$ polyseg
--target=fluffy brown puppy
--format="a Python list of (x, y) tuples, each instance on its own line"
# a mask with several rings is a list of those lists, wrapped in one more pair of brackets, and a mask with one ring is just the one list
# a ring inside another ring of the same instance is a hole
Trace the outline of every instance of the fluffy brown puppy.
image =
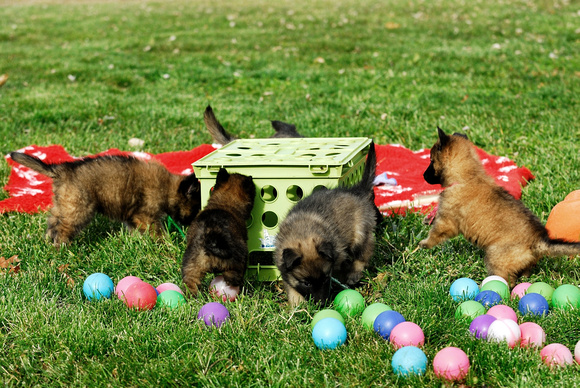
[(461, 233), (471, 242), (485, 250), (485, 262), (488, 274), (502, 276), (513, 288), (519, 276), (529, 276), (531, 270), (541, 257), (548, 256), (576, 255), (580, 253), (580, 243), (570, 243), (559, 240), (550, 239), (544, 226), (534, 214), (494, 181), (485, 171), (472, 143), (464, 135), (456, 134), (448, 136), (438, 127), (439, 138), (431, 150), (430, 158), (431, 162), (424, 174), (424, 179), (431, 184), (440, 184), (446, 189), (440, 194), (438, 209), (427, 238), (421, 241), (419, 245), (423, 248), (430, 248)]
[[(211, 106), (208, 105), (204, 113), (204, 121), (209, 132), (215, 143), (223, 145), (237, 139), (226, 131), (216, 118)], [(276, 133), (270, 137), (273, 138), (302, 138), (303, 136), (296, 131), (295, 125), (286, 123), (279, 121), (272, 121), (271, 123)]]
[(251, 177), (239, 174), (230, 174), (223, 168), (218, 171), (215, 186), (206, 206), (198, 215), (188, 229), (187, 238), (187, 247), (183, 257), (181, 270), (183, 281), (193, 295), (197, 294), (198, 288), (207, 272), (221, 272), (227, 284), (231, 286), (241, 286), (247, 266), (248, 251), (247, 244), (248, 236), (246, 222), (251, 216), (255, 194), (255, 186)]
[(100, 213), (110, 218), (126, 223), (129, 228), (144, 232), (148, 230), (153, 235), (158, 235), (163, 229), (163, 219), (167, 214), (176, 221), (186, 225), (190, 223), (200, 210), (201, 199), (199, 182), (194, 173), (187, 176), (172, 174), (162, 165), (156, 161), (146, 162), (129, 156), (106, 156), (84, 159), (56, 164), (48, 164), (37, 158), (23, 153), (13, 152), (9, 155), (16, 162), (53, 179), (53, 205), (48, 218), (47, 235), (56, 246), (68, 242), (94, 218), (95, 213)]
[(378, 219), (383, 219), (374, 203), (373, 181), (375, 177), (376, 160), (374, 144), (371, 143), (362, 180), (357, 184), (349, 188), (338, 188), (330, 190), (320, 190), (303, 199), (294, 206), (280, 225), (279, 232), (276, 238), (275, 262), (281, 274), (290, 304), (296, 305), (307, 299), (311, 299), (315, 302), (324, 301), (329, 297), (332, 276), (348, 285), (354, 285), (359, 281), (374, 251), (374, 232)]

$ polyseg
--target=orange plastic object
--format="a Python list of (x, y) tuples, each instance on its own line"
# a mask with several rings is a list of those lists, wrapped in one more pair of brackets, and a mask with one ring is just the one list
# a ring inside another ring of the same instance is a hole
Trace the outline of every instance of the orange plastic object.
[(576, 190), (567, 195), (563, 201), (555, 205), (549, 216), (546, 225), (550, 238), (557, 238), (572, 242), (580, 242), (580, 190)]

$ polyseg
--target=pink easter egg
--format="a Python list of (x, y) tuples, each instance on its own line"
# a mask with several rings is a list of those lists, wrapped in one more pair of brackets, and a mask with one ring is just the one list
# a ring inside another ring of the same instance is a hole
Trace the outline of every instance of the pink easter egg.
[(165, 291), (169, 290), (173, 290), (178, 292), (183, 295), (183, 293), (179, 286), (173, 283), (162, 283), (156, 287), (157, 292), (160, 294)]
[(219, 275), (214, 278), (210, 283), (209, 287), (210, 293), (217, 296), (221, 298), (224, 302), (228, 300), (233, 302), (237, 297), (240, 291), (240, 286), (231, 286), (227, 284), (223, 276)]
[(543, 346), (546, 339), (546, 335), (542, 327), (535, 323), (531, 322), (526, 322), (519, 325), (521, 334), (520, 338), (521, 338), (520, 346), (525, 347), (534, 346), (539, 347)]
[(573, 357), (571, 351), (565, 346), (561, 344), (557, 343), (553, 343), (545, 346), (540, 353), (543, 362), (550, 367), (570, 365), (573, 364)]
[(531, 283), (528, 282), (524, 282), (517, 285), (513, 288), (511, 294), (511, 298), (514, 299), (517, 297), (521, 299), (526, 293), (526, 292), (530, 285), (531, 287)]
[(487, 315), (491, 315), (499, 319), (510, 319), (517, 323), (517, 317), (516, 313), (511, 307), (504, 305), (496, 305), (492, 307), (487, 311)]
[(510, 348), (514, 348), (516, 344), (521, 338), (521, 332), (518, 323), (508, 318), (499, 318), (492, 322), (488, 329), (487, 338), (488, 341), (501, 342), (507, 342)]
[(456, 381), (464, 379), (468, 372), (470, 367), (469, 359), (464, 351), (455, 347), (446, 347), (438, 352), (433, 359), (433, 366), (435, 374), (438, 377), (453, 381)]
[(120, 280), (115, 288), (115, 293), (119, 299), (124, 300), (124, 296), (126, 292), (127, 289), (135, 282), (140, 282), (143, 280), (138, 277), (134, 276), (126, 276)]
[(575, 359), (578, 364), (580, 364), (580, 339), (576, 344), (574, 352)]
[(406, 346), (414, 346), (419, 347), (423, 346), (425, 338), (422, 329), (416, 324), (412, 322), (405, 321), (398, 324), (393, 328), (390, 334), (389, 341), (394, 345), (396, 349)]

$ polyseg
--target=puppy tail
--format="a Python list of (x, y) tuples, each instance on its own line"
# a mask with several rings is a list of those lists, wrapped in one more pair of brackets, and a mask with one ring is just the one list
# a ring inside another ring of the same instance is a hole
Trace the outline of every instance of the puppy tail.
[(216, 118), (212, 109), (211, 106), (208, 105), (204, 113), (204, 121), (209, 132), (213, 139), (215, 143), (219, 144), (224, 145), (236, 139), (233, 136), (226, 132), (226, 131)]
[(573, 256), (580, 255), (580, 242), (569, 242), (564, 240), (558, 239), (549, 239), (539, 244), (539, 248), (538, 250), (541, 256), (559, 257), (564, 256)]
[(56, 178), (56, 170), (58, 165), (53, 165), (44, 163), (43, 161), (36, 157), (19, 152), (13, 152), (9, 155), (14, 161), (35, 171), (52, 178)]
[(271, 124), (275, 131), (275, 134), (270, 137), (275, 138), (300, 138), (305, 137), (296, 131), (295, 125), (287, 123), (280, 121), (272, 121)]
[(375, 147), (374, 142), (371, 142), (366, 161), (366, 163), (362, 178), (360, 182), (356, 184), (353, 188), (358, 191), (359, 190), (364, 193), (373, 193), (373, 199), (374, 197), (374, 183), (376, 167), (376, 158)]

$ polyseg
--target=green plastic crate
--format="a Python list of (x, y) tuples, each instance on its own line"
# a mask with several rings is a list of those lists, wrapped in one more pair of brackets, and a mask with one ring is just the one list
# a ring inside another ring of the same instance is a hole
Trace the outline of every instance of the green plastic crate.
[(202, 208), (207, 203), (220, 168), (225, 168), (231, 173), (251, 175), (256, 186), (256, 195), (251, 219), (248, 223), (248, 247), (250, 254), (247, 275), (255, 276), (260, 280), (275, 280), (279, 278), (279, 273), (271, 257), (279, 225), (293, 205), (320, 187), (333, 188), (340, 186), (350, 186), (360, 181), (363, 173), (366, 158), (371, 140), (367, 138), (292, 138), (290, 139), (239, 139), (228, 144), (193, 163), (194, 172), (201, 183), (201, 194)]

